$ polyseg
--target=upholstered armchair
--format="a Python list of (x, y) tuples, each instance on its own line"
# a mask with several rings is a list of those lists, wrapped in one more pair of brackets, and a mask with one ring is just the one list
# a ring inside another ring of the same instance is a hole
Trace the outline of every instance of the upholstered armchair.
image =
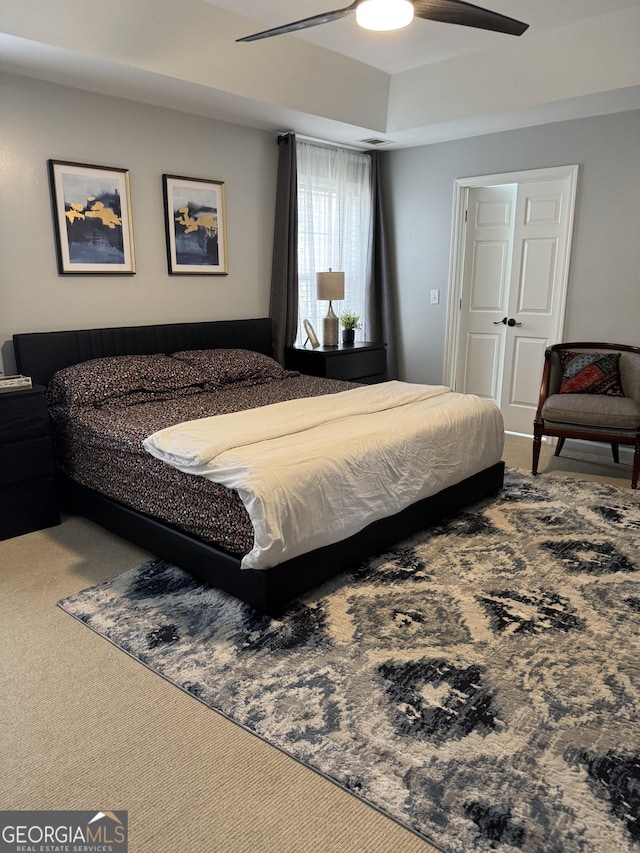
[(610, 443), (615, 463), (619, 462), (619, 444), (634, 446), (631, 488), (637, 488), (640, 471), (640, 347), (607, 343), (580, 342), (555, 344), (546, 350), (539, 402), (534, 423), (532, 475), (537, 475), (542, 435), (558, 437), (555, 455), (559, 456), (566, 438)]

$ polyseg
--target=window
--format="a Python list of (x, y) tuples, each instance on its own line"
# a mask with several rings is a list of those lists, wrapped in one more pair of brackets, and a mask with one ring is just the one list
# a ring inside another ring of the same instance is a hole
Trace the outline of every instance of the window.
[(322, 319), (327, 313), (328, 304), (316, 300), (316, 273), (331, 270), (345, 272), (345, 299), (333, 305), (336, 315), (346, 308), (359, 315), (362, 327), (357, 337), (366, 340), (367, 319), (365, 310), (366, 302), (366, 284), (372, 225), (371, 159), (367, 153), (326, 146), (297, 139), (298, 220), (298, 263), (299, 311), (297, 344), (302, 345), (307, 337), (301, 321), (309, 318), (321, 338)]

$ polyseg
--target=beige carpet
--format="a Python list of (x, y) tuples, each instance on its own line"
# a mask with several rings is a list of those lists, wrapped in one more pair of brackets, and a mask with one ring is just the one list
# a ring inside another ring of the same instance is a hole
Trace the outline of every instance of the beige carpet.
[[(80, 518), (67, 518), (60, 527), (0, 542), (0, 640), (1, 646), (0, 809), (47, 809), (128, 810), (131, 853), (182, 853), (188, 849), (215, 853), (339, 853), (389, 853), (429, 853), (433, 848), (347, 793), (242, 730), (143, 668), (57, 608), (56, 601), (143, 562), (149, 555)], [(630, 464), (614, 465), (607, 457), (578, 453), (568, 446), (557, 460), (549, 447), (542, 447), (541, 476), (578, 476), (630, 487)], [(530, 440), (508, 436), (504, 459), (510, 467), (530, 470)]]

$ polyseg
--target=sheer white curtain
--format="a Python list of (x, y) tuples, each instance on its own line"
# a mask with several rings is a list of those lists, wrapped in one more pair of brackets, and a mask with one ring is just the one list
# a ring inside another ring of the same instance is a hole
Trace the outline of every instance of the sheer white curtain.
[(362, 328), (356, 334), (356, 340), (367, 340), (366, 284), (372, 225), (371, 157), (366, 153), (340, 148), (336, 148), (297, 139), (298, 259), (298, 287), (299, 309), (297, 345), (302, 345), (306, 337), (302, 324), (303, 319), (309, 319), (321, 339), (322, 317), (327, 314), (328, 303), (316, 300), (316, 273), (331, 269), (345, 272), (345, 299), (333, 305), (336, 315), (347, 309), (359, 315)]

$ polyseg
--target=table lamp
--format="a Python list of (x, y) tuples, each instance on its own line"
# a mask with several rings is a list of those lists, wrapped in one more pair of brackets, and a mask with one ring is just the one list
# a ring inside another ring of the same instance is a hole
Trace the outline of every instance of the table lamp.
[(329, 267), (329, 272), (316, 273), (317, 300), (322, 301), (329, 300), (327, 316), (323, 318), (323, 346), (338, 346), (338, 336), (339, 320), (332, 307), (332, 300), (342, 300), (344, 296), (344, 272), (335, 272)]

